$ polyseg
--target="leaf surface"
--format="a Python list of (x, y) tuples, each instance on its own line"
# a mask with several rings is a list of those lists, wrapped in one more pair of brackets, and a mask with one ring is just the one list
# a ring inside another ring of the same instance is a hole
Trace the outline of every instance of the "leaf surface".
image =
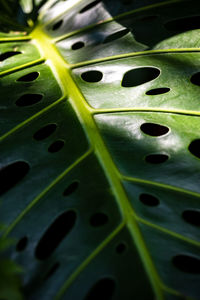
[[(199, 1), (127, 1), (72, 1), (63, 1), (23, 1), (24, 12), (21, 21), (16, 17), (21, 31), (14, 31), (14, 25), (9, 15), (0, 20), (1, 36), (0, 40), (1, 146), (0, 193), (2, 197), (0, 219), (7, 227), (4, 233), (15, 239), (16, 243), (7, 253), (10, 257), (25, 269), (22, 280), (25, 299), (78, 299), (89, 300), (93, 299), (120, 300), (138, 299), (195, 300), (200, 299), (199, 211), (199, 161), (200, 157), (199, 116), (200, 61), (199, 52), (199, 18), (197, 12), (200, 7)], [(22, 23), (32, 24), (37, 14), (39, 18), (32, 29)], [(8, 294), (8, 299), (15, 299)]]

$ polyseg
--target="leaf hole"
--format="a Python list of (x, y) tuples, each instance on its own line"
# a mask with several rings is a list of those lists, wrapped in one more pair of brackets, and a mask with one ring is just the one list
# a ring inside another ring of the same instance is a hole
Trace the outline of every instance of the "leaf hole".
[(142, 67), (144, 68), (139, 68), (133, 69), (125, 73), (123, 77), (122, 84), (123, 87), (134, 87), (145, 83), (153, 80), (157, 78), (160, 74), (160, 70), (156, 68), (152, 67)]
[(140, 128), (142, 132), (143, 132), (148, 135), (153, 136), (155, 137), (164, 135), (169, 132), (169, 128), (162, 125), (157, 124), (153, 123), (143, 123)]
[(27, 163), (23, 161), (17, 161), (6, 166), (1, 169), (0, 170), (0, 183), (1, 181), (0, 190), (0, 195), (4, 194), (6, 192), (13, 187), (25, 177), (29, 171), (30, 168), (28, 163)]
[(20, 252), (24, 250), (25, 250), (25, 249), (27, 246), (28, 242), (28, 238), (26, 236), (22, 238), (18, 241), (18, 242), (16, 246), (16, 251)]
[(187, 210), (183, 212), (182, 215), (183, 219), (187, 222), (191, 224), (196, 226), (200, 226), (200, 211), (196, 210)]
[(60, 265), (57, 261), (50, 269), (47, 273), (44, 278), (44, 280), (47, 280), (49, 278), (56, 272)]
[(192, 84), (193, 83), (195, 85), (200, 86), (200, 72), (197, 73), (194, 74), (194, 76), (193, 74), (190, 80)]
[(79, 184), (79, 182), (77, 181), (72, 182), (65, 190), (64, 189), (63, 196), (68, 196), (75, 192), (78, 188)]
[(140, 194), (139, 199), (144, 205), (151, 206), (158, 206), (160, 202), (159, 203), (159, 199), (154, 196), (150, 194), (145, 193), (141, 193), (143, 194)]
[(153, 89), (146, 92), (146, 95), (157, 95), (164, 94), (170, 91), (170, 88), (155, 88), (157, 89)]
[(95, 1), (94, 1), (89, 4), (82, 9), (81, 10), (79, 13), (80, 13), (80, 14), (85, 12), (89, 10), (94, 7), (101, 2), (101, 0), (97, 0)]
[(174, 257), (173, 256), (172, 262), (175, 267), (181, 271), (186, 273), (199, 274), (200, 274), (200, 261), (199, 259), (192, 256), (190, 256), (181, 254)]
[(167, 161), (169, 157), (167, 155), (163, 154), (151, 154), (145, 157), (145, 161), (148, 163), (154, 164), (158, 164), (163, 163)]
[(108, 216), (106, 214), (99, 212), (97, 213), (95, 213), (90, 219), (90, 224), (94, 227), (99, 227), (105, 225), (107, 222), (108, 224)]
[(16, 80), (19, 81), (26, 82), (30, 82), (36, 80), (38, 78), (39, 74), (39, 72), (32, 72), (23, 76)]
[(1, 62), (13, 56), (20, 54), (22, 54), (22, 52), (18, 51), (8, 51), (10, 52), (2, 53), (0, 56), (0, 62)]
[(82, 72), (81, 76), (84, 81), (94, 83), (94, 82), (98, 82), (102, 80), (103, 76), (102, 72), (98, 71), (88, 71), (83, 73)]
[(76, 218), (76, 214), (73, 210), (62, 213), (59, 217), (56, 218), (56, 219), (46, 231), (39, 242), (36, 248), (35, 253), (36, 258), (40, 260), (44, 260), (48, 258), (58, 246), (61, 242), (70, 232), (74, 226), (75, 224)]
[(51, 153), (55, 153), (61, 150), (64, 146), (65, 142), (62, 140), (58, 140), (56, 141), (49, 146), (48, 151), (49, 152)]
[(77, 50), (83, 48), (85, 46), (84, 42), (80, 41), (75, 43), (72, 45), (72, 50)]
[(127, 35), (130, 31), (129, 29), (124, 29), (120, 31), (119, 31), (107, 36), (104, 40), (103, 43), (108, 43), (116, 40), (123, 37), (123, 36)]
[(119, 254), (123, 254), (127, 249), (127, 245), (123, 242), (119, 243), (116, 247), (116, 253)]
[(200, 16), (190, 16), (192, 17), (188, 17), (172, 20), (170, 21), (165, 24), (164, 24), (166, 29), (172, 31), (186, 31), (190, 30), (199, 29), (200, 27)]
[(115, 289), (115, 287), (116, 285), (114, 280), (110, 278), (103, 278), (96, 282), (84, 299), (85, 300), (106, 300), (111, 300), (113, 296)]
[(53, 32), (54, 31), (60, 28), (63, 23), (63, 20), (60, 20), (54, 24), (52, 28)]
[(198, 158), (200, 158), (200, 139), (195, 139), (197, 140), (192, 141), (189, 146), (188, 148), (191, 153), (192, 154)]
[(55, 131), (57, 127), (57, 125), (53, 123), (49, 124), (48, 124), (40, 129), (33, 135), (34, 139), (38, 141), (46, 139), (48, 137), (55, 132)]
[(43, 96), (44, 95), (38, 94), (25, 94), (21, 96), (15, 103), (16, 105), (21, 107), (34, 105), (35, 104), (42, 100)]

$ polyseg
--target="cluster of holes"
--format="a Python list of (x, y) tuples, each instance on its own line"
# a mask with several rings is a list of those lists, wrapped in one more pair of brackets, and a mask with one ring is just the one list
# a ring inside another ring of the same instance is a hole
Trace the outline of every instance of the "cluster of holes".
[[(177, 255), (172, 258), (172, 262), (175, 267), (181, 271), (186, 273), (199, 274), (200, 272), (200, 260), (197, 258), (188, 255), (180, 254), (178, 255)], [(191, 224), (191, 225), (200, 226), (200, 211), (191, 210), (187, 210), (182, 213), (182, 215), (183, 219), (187, 222)], [(140, 194), (139, 199), (144, 205), (151, 207), (158, 206), (160, 203), (159, 199), (154, 196), (150, 194), (145, 193), (141, 193), (143, 194)]]
[[(43, 140), (47, 138), (54, 133), (57, 128), (57, 125), (54, 123), (50, 123), (39, 129), (33, 136), (34, 139), (38, 141), (39, 141)], [(61, 139), (58, 139), (51, 144), (48, 149), (48, 152), (53, 153), (55, 153), (59, 151), (64, 147), (65, 141)]]
[[(191, 209), (187, 209), (182, 212), (182, 217), (184, 221), (185, 221), (191, 225), (199, 227), (200, 225), (200, 210)], [(153, 207), (155, 207), (159, 205), (160, 203), (159, 199), (153, 195), (146, 193), (141, 193), (139, 197), (140, 202), (146, 206)]]
[[(36, 250), (36, 257), (42, 260), (48, 258), (55, 249), (63, 239), (71, 230), (75, 223), (76, 219), (76, 215), (74, 211), (67, 211), (59, 216), (48, 229), (45, 233), (40, 241), (38, 246)], [(63, 196), (68, 196), (75, 192), (79, 186), (79, 182), (78, 181), (74, 181), (63, 191)], [(19, 240), (16, 246), (16, 251), (20, 252), (24, 250), (27, 246), (28, 242), (28, 238), (25, 236)], [(50, 277), (49, 272), (53, 273), (51, 269), (47, 274), (46, 277)], [(54, 235), (56, 235), (56, 231), (58, 231), (59, 232), (57, 237), (55, 239)], [(46, 248), (50, 247), (46, 253)], [(47, 243), (47, 246), (45, 246), (45, 243)], [(54, 269), (55, 266), (51, 267)]]
[[(200, 272), (200, 260), (197, 258), (188, 255), (180, 254), (178, 255), (177, 255), (172, 258), (172, 262), (175, 267), (181, 271), (187, 273), (199, 274)], [(194, 226), (200, 227), (200, 212), (199, 210), (195, 210), (189, 209), (191, 210), (185, 210), (182, 214), (182, 218), (188, 223)], [(145, 206), (151, 207), (155, 207), (159, 205), (160, 203), (159, 199), (153, 195), (147, 193), (144, 193), (140, 194), (139, 199)]]
[[(172, 20), (164, 24), (165, 28), (170, 31), (186, 31), (200, 28), (199, 22), (200, 20), (200, 16), (194, 16), (190, 17), (184, 18), (173, 20)], [(116, 32), (107, 36), (104, 41), (103, 43), (106, 43), (111, 42), (122, 37), (127, 34), (131, 30), (127, 28), (126, 29)], [(152, 16), (145, 16), (139, 19), (140, 22), (150, 22), (158, 18), (159, 17), (154, 15)], [(96, 4), (101, 1), (95, 1), (84, 8), (80, 13), (84, 12), (96, 5)], [(76, 50), (81, 48), (85, 45), (83, 43), (82, 47), (78, 48), (76, 48), (76, 44), (80, 43), (79, 42), (72, 45), (72, 50)], [(123, 4), (131, 4), (131, 0), (123, 0)]]
[[(141, 131), (144, 133), (153, 137), (157, 137), (165, 135), (169, 132), (169, 128), (163, 125), (152, 123), (143, 123), (140, 127)], [(146, 156), (145, 159), (146, 162), (152, 164), (160, 164), (166, 162), (169, 158), (169, 156), (165, 154), (158, 153), (154, 153)]]
[[(134, 87), (156, 79), (160, 74), (160, 70), (158, 68), (152, 67), (140, 67), (142, 68), (137, 68), (130, 70), (124, 74), (122, 81), (122, 86), (125, 87)], [(102, 72), (101, 72), (97, 70), (91, 70), (85, 72), (81, 74), (82, 79), (87, 82), (92, 83), (98, 82), (102, 80), (103, 76)]]
[[(115, 32), (105, 37), (104, 41), (103, 39), (103, 44), (110, 43), (125, 36), (126, 35), (130, 32), (130, 29), (126, 28), (125, 29)], [(79, 41), (72, 44), (71, 49), (73, 50), (77, 50), (82, 48), (86, 45), (85, 44), (83, 41)]]

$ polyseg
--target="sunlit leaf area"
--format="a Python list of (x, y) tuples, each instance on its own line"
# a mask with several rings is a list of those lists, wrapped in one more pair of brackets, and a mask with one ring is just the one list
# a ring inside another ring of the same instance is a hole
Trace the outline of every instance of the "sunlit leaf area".
[(193, 0), (0, 0), (0, 253), (0, 300), (200, 300), (200, 37), (200, 1)]

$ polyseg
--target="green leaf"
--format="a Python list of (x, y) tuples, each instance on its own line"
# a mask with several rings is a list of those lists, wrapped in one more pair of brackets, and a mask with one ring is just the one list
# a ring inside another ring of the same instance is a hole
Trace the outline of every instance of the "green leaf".
[[(200, 219), (199, 192), (200, 150), (199, 119), (200, 59), (199, 55), (200, 5), (198, 0), (144, 1), (119, 0), (95, 1), (72, 0), (64, 1), (51, 0), (47, 1), (22, 1), (25, 14), (20, 7), (15, 13), (22, 16), (13, 21), (9, 13), (0, 15), (0, 68), (1, 114), (0, 120), (1, 144), (0, 194), (2, 199), (0, 214), (0, 221), (7, 226), (2, 237), (15, 238), (16, 243), (7, 250), (7, 256), (23, 268), (22, 282), (25, 299), (110, 300), (133, 299), (156, 300), (196, 300), (200, 299), (200, 251), (199, 233)], [(3, 298), (20, 299), (18, 295), (10, 296), (14, 289), (6, 289)], [(6, 265), (5, 283), (12, 267)], [(23, 26), (25, 19), (31, 27)]]
[[(10, 300), (14, 299), (19, 300), (23, 299), (22, 296), (21, 291), (20, 280), (18, 275), (22, 272), (22, 269), (16, 264), (12, 261), (8, 259), (6, 259), (4, 254), (2, 253), (6, 251), (13, 243), (12, 239), (5, 238), (0, 238), (0, 295), (1, 299), (6, 299)], [(4, 226), (0, 226), (1, 233), (4, 229)]]

